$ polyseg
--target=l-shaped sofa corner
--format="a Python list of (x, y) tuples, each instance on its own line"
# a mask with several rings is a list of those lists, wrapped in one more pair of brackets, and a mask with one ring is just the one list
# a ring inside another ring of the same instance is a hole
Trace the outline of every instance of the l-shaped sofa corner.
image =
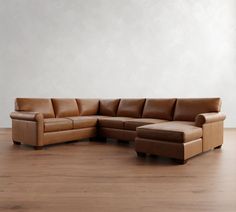
[(27, 144), (32, 146), (36, 149), (42, 149), (44, 146), (73, 140), (110, 138), (135, 142), (134, 147), (138, 156), (143, 157), (149, 154), (162, 156), (171, 158), (183, 165), (189, 158), (215, 148), (220, 148), (223, 143), (223, 123), (225, 118), (224, 114), (220, 113), (221, 105), (221, 98), (184, 98), (154, 99), (150, 98), (130, 99), (77, 99), (47, 98), (17, 98), (15, 101), (15, 112), (12, 112), (10, 116), (12, 120), (12, 137), (14, 144)]

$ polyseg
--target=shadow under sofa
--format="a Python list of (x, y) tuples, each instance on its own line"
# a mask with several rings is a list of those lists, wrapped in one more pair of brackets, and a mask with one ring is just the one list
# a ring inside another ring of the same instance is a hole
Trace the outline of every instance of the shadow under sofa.
[(36, 149), (40, 149), (47, 145), (59, 143), (68, 141), (93, 138), (100, 139), (111, 138), (135, 142), (135, 150), (139, 156), (143, 157), (147, 154), (153, 154), (172, 158), (180, 163), (184, 163), (190, 158), (196, 155), (214, 148), (219, 148), (223, 143), (223, 122), (226, 116), (220, 113), (221, 103), (220, 98), (207, 98), (177, 99), (173, 98), (167, 99), (84, 99), (70, 99), (54, 98), (50, 99), (32, 98), (17, 98), (15, 101), (15, 112), (11, 112), (12, 124), (12, 137), (14, 144), (27, 144), (32, 146)]

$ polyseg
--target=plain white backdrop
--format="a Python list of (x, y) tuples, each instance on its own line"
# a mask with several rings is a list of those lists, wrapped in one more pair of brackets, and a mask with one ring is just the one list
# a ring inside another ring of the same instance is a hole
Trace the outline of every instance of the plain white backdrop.
[(68, 0), (49, 0), (45, 1), (31, 0), (0, 0), (0, 127), (11, 127), (9, 113), (14, 110), (14, 98), (19, 97), (97, 97), (101, 98), (134, 97), (221, 97), (223, 101), (222, 111), (227, 114), (226, 127), (236, 127), (236, 0)]

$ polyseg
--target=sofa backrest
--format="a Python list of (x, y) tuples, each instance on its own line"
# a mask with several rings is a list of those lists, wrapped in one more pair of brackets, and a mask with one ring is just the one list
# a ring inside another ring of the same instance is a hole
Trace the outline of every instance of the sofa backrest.
[(79, 115), (82, 116), (96, 115), (98, 114), (99, 106), (99, 100), (97, 99), (76, 99), (78, 105), (79, 111)]
[(145, 118), (152, 118), (169, 120), (173, 120), (173, 116), (176, 100), (176, 99), (171, 98), (173, 99), (146, 99), (143, 111), (142, 117)]
[(121, 99), (101, 99), (99, 104), (99, 113), (100, 115), (109, 116), (116, 116), (117, 111), (120, 100)]
[(215, 112), (219, 112), (221, 108), (221, 102), (220, 98), (203, 98), (181, 99), (145, 99), (122, 99), (100, 99), (102, 100), (94, 99), (61, 99), (53, 98), (55, 99), (39, 98), (16, 98), (15, 103), (15, 110), (20, 111), (39, 112), (43, 114), (44, 118), (65, 117), (82, 115), (81, 116), (97, 115), (98, 114), (108, 116), (114, 116), (140, 118), (152, 118), (183, 121), (194, 121), (196, 116), (201, 113)]
[(79, 111), (76, 100), (74, 99), (67, 99), (57, 98), (53, 98), (52, 101), (54, 109), (55, 115), (55, 116), (60, 118), (64, 117), (68, 117), (77, 116), (79, 115)]
[(117, 116), (123, 117), (127, 117), (140, 118), (142, 116), (142, 112), (145, 101), (145, 99), (121, 99), (118, 107)]
[(42, 113), (45, 119), (46, 118), (54, 118), (55, 116), (51, 99), (41, 98), (16, 98), (15, 103), (15, 110), (18, 111), (38, 112)]
[(219, 112), (221, 108), (221, 102), (220, 98), (194, 98), (190, 99), (177, 99), (174, 116), (174, 120), (183, 121), (194, 121), (196, 116), (197, 115), (201, 113), (215, 112)]

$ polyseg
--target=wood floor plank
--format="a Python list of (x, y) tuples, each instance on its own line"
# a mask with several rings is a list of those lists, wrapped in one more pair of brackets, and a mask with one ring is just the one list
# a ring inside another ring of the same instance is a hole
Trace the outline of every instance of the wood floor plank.
[(16, 146), (11, 143), (11, 129), (0, 129), (0, 211), (4, 211), (63, 212), (72, 212), (76, 211), (87, 212), (117, 212), (123, 211), (131, 212), (135, 211), (148, 212), (160, 211), (165, 212), (193, 212), (197, 211), (236, 212), (236, 170), (235, 166), (236, 160), (236, 129), (225, 129), (225, 142), (222, 148), (201, 155), (189, 160), (186, 165), (177, 165), (168, 159), (158, 158), (138, 159), (131, 145), (118, 144), (112, 140), (107, 143), (91, 142), (87, 141), (70, 143), (50, 146), (41, 151), (36, 151), (25, 145)]

